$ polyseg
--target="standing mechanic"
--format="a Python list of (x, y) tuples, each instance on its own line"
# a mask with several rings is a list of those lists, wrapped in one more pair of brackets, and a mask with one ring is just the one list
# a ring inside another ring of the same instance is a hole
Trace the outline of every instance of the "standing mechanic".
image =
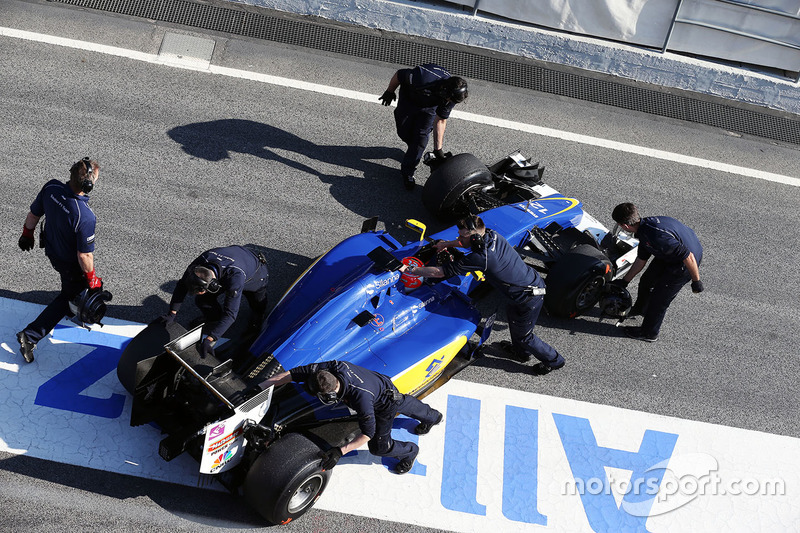
[[(241, 303), (242, 293), (246, 297), (254, 315), (252, 327), (260, 326), (267, 307), (267, 291), (268, 273), (266, 265), (266, 259), (262, 253), (243, 246), (231, 246), (211, 249), (203, 253), (191, 263), (178, 283), (170, 301), (169, 312), (158, 320), (164, 324), (174, 321), (177, 313), (186, 296), (190, 292), (196, 295), (195, 301), (204, 316), (205, 322), (198, 348), (203, 358), (209, 354), (214, 355), (213, 344), (226, 332), (236, 319)], [(220, 291), (225, 295), (224, 306), (219, 303), (218, 298)]]
[(513, 359), (527, 363), (532, 355), (540, 361), (533, 368), (535, 374), (544, 375), (565, 365), (565, 360), (556, 350), (536, 336), (533, 331), (543, 304), (544, 282), (536, 270), (525, 264), (516, 251), (502, 236), (487, 228), (480, 217), (471, 215), (457, 222), (459, 238), (452, 241), (441, 241), (436, 243), (437, 252), (451, 247), (470, 248), (472, 253), (444, 262), (443, 266), (407, 267), (401, 269), (412, 275), (427, 277), (449, 277), (477, 271), (483, 272), (490, 284), (507, 296), (511, 301), (507, 307), (507, 312), (511, 341), (500, 343)]
[(694, 231), (674, 218), (661, 216), (641, 218), (636, 206), (631, 203), (623, 203), (616, 206), (612, 213), (612, 217), (624, 231), (631, 233), (639, 240), (637, 258), (625, 276), (612, 282), (624, 287), (644, 268), (648, 260), (653, 256), (653, 261), (642, 276), (639, 286), (637, 299), (629, 315), (642, 314), (643, 320), (641, 327), (625, 327), (626, 334), (632, 338), (649, 342), (656, 342), (667, 309), (683, 286), (690, 282), (693, 293), (703, 292), (703, 285), (700, 279), (699, 265), (702, 259), (702, 247)]
[(46, 231), (42, 229), (40, 246), (44, 247), (46, 255), (61, 278), (61, 290), (57, 297), (47, 306), (37, 318), (17, 334), (21, 353), (27, 363), (33, 362), (35, 345), (54, 328), (59, 321), (70, 313), (69, 303), (83, 290), (100, 288), (103, 282), (95, 273), (93, 254), (95, 243), (96, 216), (88, 205), (89, 196), (99, 176), (99, 164), (87, 157), (71, 165), (69, 181), (64, 182), (54, 179), (45, 184), (31, 205), (18, 244), (23, 251), (30, 251), (34, 246), (34, 231), (42, 216), (46, 216)]
[(394, 470), (398, 474), (404, 474), (411, 470), (419, 449), (415, 443), (394, 440), (391, 435), (393, 420), (399, 413), (421, 421), (413, 430), (418, 435), (426, 434), (444, 418), (441, 413), (411, 395), (401, 394), (394, 385), (389, 377), (354, 364), (342, 361), (329, 361), (296, 367), (272, 377), (261, 384), (263, 390), (272, 385), (282, 385), (292, 381), (304, 383), (307, 391), (326, 404), (343, 403), (357, 413), (361, 434), (349, 443), (321, 453), (323, 469), (328, 470), (334, 467), (342, 456), (366, 444), (373, 455), (393, 457), (399, 460)]
[(379, 98), (385, 106), (389, 106), (397, 98), (395, 91), (400, 86), (398, 105), (394, 112), (398, 136), (409, 146), (401, 163), (401, 176), (407, 190), (413, 190), (415, 185), (414, 173), (428, 144), (431, 131), (434, 132), (433, 152), (437, 159), (444, 159), (442, 148), (446, 123), (455, 104), (463, 101), (468, 97), (467, 83), (463, 78), (451, 76), (449, 72), (440, 66), (432, 63), (419, 66), (412, 69), (400, 69), (393, 75), (385, 92)]

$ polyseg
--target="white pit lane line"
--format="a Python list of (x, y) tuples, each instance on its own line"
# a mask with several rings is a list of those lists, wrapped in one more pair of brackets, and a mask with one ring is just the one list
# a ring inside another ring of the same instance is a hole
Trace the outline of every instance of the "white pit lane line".
[[(95, 52), (178, 68), (193, 70), (287, 87), (371, 103), (378, 104), (376, 95), (264, 74), (211, 65), (207, 68), (198, 65), (197, 61), (180, 62), (172, 58), (164, 58), (154, 54), (149, 54), (126, 49), (10, 28), (0, 27), (0, 36), (10, 37)], [(451, 116), (462, 120), (584, 144), (723, 172), (793, 186), (800, 186), (800, 178), (793, 177), (665, 151), (518, 122), (454, 110)]]
[[(443, 422), (421, 438), (411, 432), (416, 422), (401, 418), (395, 423), (395, 438), (419, 442), (420, 453), (412, 470), (402, 477), (391, 473), (383, 462), (364, 449), (343, 457), (315, 508), (458, 532), (494, 531), (513, 532), (560, 531), (567, 532), (800, 531), (800, 508), (796, 505), (800, 478), (800, 439), (456, 380), (452, 380), (425, 400), (445, 415)], [(161, 432), (150, 424), (130, 428), (131, 399), (119, 382), (115, 370), (121, 347), (145, 326), (107, 317), (106, 326), (88, 332), (65, 320), (37, 346), (33, 364), (23, 363), (14, 335), (45, 306), (0, 297), (0, 452), (190, 486), (199, 486), (199, 465), (185, 453), (168, 463), (157, 455)]]

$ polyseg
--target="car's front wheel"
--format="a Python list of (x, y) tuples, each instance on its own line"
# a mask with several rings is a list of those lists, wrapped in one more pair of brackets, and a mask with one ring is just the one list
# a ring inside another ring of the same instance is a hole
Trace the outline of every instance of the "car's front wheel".
[(467, 214), (459, 210), (465, 196), (470, 190), (484, 188), (493, 183), (492, 175), (488, 168), (472, 154), (464, 153), (449, 158), (434, 171), (428, 179), (423, 189), (422, 196), (423, 203), (428, 210), (436, 216), (442, 219), (449, 219)]
[(330, 471), (322, 471), (319, 455), (320, 448), (306, 437), (298, 433), (289, 433), (273, 443), (256, 459), (246, 475), (244, 486), (244, 496), (247, 502), (266, 519), (273, 524), (286, 524), (301, 516), (311, 508), (324, 491), (330, 477)]
[(599, 301), (604, 286), (613, 276), (611, 261), (599, 249), (587, 244), (582, 244), (560, 257), (555, 264), (549, 267), (546, 281), (547, 291), (545, 296), (544, 303), (549, 313), (555, 316), (566, 318), (572, 318), (589, 310)]

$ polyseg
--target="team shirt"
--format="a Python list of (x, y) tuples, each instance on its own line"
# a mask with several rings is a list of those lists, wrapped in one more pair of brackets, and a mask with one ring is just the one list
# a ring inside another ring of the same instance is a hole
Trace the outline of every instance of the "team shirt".
[(304, 383), (311, 379), (315, 373), (321, 370), (326, 370), (338, 378), (341, 386), (339, 397), (344, 404), (357, 412), (360, 431), (370, 439), (375, 436), (376, 428), (376, 422), (375, 413), (385, 412), (394, 408), (396, 388), (389, 377), (354, 364), (342, 361), (329, 361), (294, 367), (290, 372), (293, 381)]
[(45, 252), (57, 268), (71, 268), (77, 265), (77, 253), (93, 253), (95, 246), (95, 238), (96, 216), (88, 205), (89, 195), (76, 195), (68, 184), (55, 179), (46, 183), (30, 206), (31, 213), (38, 217), (44, 216), (46, 225), (44, 235)]

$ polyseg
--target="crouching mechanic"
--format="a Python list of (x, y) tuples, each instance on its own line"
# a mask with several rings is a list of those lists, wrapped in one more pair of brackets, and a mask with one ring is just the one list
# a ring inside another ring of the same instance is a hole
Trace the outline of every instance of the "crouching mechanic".
[(389, 106), (397, 98), (395, 91), (400, 88), (398, 104), (394, 112), (397, 133), (401, 140), (407, 144), (407, 150), (401, 163), (401, 175), (405, 188), (412, 191), (415, 186), (415, 171), (428, 144), (431, 131), (434, 131), (433, 152), (437, 159), (444, 159), (443, 140), (447, 121), (454, 106), (468, 98), (467, 82), (462, 78), (453, 76), (446, 70), (437, 64), (425, 64), (411, 69), (399, 69), (391, 78), (386, 91), (379, 98), (384, 106)]
[(411, 470), (419, 449), (415, 443), (394, 440), (391, 435), (393, 421), (397, 414), (402, 414), (420, 421), (413, 431), (419, 435), (427, 434), (433, 426), (439, 424), (443, 417), (441, 413), (411, 395), (399, 393), (389, 377), (354, 364), (342, 361), (329, 361), (300, 366), (276, 375), (262, 383), (261, 387), (265, 389), (271, 385), (283, 385), (291, 381), (304, 383), (307, 391), (316, 396), (324, 403), (329, 404), (341, 402), (356, 411), (361, 434), (349, 443), (321, 453), (323, 469), (328, 470), (334, 467), (342, 456), (367, 444), (370, 452), (375, 455), (395, 458), (399, 461), (393, 470), (398, 474), (404, 474)]
[(36, 319), (17, 334), (21, 352), (26, 362), (33, 362), (35, 345), (52, 330), (60, 320), (71, 313), (69, 303), (86, 288), (95, 289), (102, 287), (102, 279), (95, 275), (94, 258), (96, 217), (88, 205), (89, 196), (99, 176), (99, 164), (87, 157), (73, 164), (70, 170), (70, 178), (66, 183), (55, 179), (48, 181), (30, 206), (18, 244), (23, 251), (30, 251), (34, 246), (34, 231), (42, 216), (46, 221), (46, 228), (43, 232), (41, 245), (52, 266), (60, 275), (61, 291)]
[[(168, 323), (174, 321), (178, 311), (188, 293), (196, 294), (195, 301), (203, 315), (205, 322), (198, 348), (202, 357), (214, 354), (213, 345), (233, 324), (238, 314), (242, 295), (247, 299), (253, 313), (252, 327), (260, 327), (266, 312), (268, 273), (266, 265), (266, 259), (263, 254), (243, 246), (230, 246), (211, 249), (203, 253), (190, 264), (175, 289), (169, 305), (169, 312), (157, 320), (163, 323)], [(220, 293), (225, 295), (223, 306), (218, 300)]]
[(456, 247), (470, 249), (471, 253), (458, 257), (439, 266), (407, 267), (400, 269), (410, 274), (426, 277), (450, 277), (478, 271), (482, 272), (490, 284), (505, 295), (510, 301), (507, 312), (511, 342), (504, 341), (501, 345), (511, 358), (520, 362), (528, 362), (532, 355), (541, 361), (532, 367), (535, 374), (543, 375), (565, 366), (565, 360), (556, 350), (536, 336), (533, 331), (543, 305), (544, 281), (534, 269), (524, 263), (517, 252), (502, 236), (487, 228), (480, 217), (472, 215), (457, 222), (459, 236), (456, 240), (436, 242), (436, 249), (440, 252), (446, 248)]
[(612, 213), (612, 218), (623, 230), (632, 234), (639, 240), (637, 257), (630, 269), (623, 277), (612, 282), (625, 288), (643, 268), (652, 256), (652, 261), (640, 280), (637, 298), (629, 314), (644, 316), (640, 327), (630, 326), (625, 328), (626, 334), (632, 338), (649, 342), (656, 342), (668, 308), (683, 286), (690, 282), (693, 293), (699, 293), (703, 291), (699, 268), (702, 259), (703, 249), (694, 231), (674, 218), (661, 216), (641, 218), (637, 208), (633, 203), (623, 203), (616, 206)]

